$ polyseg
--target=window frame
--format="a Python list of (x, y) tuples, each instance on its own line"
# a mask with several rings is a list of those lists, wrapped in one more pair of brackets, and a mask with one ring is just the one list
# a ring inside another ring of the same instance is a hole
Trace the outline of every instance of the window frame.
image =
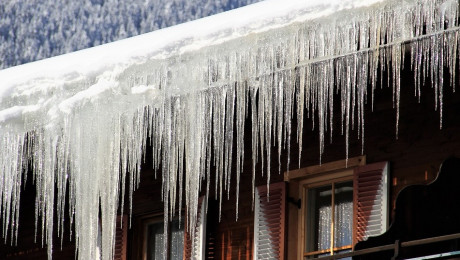
[[(133, 259), (138, 259), (147, 260), (147, 246), (148, 226), (151, 224), (161, 223), (163, 225), (164, 217), (163, 213), (154, 213), (143, 216), (137, 218), (135, 228), (133, 231), (134, 240), (133, 241)], [(184, 233), (184, 245), (185, 243), (185, 219), (182, 213), (181, 223), (182, 221), (182, 226)], [(168, 225), (168, 232), (171, 232), (171, 226), (172, 224), (169, 220)], [(171, 245), (171, 234), (168, 234), (168, 244)], [(170, 246), (168, 246), (168, 250), (167, 254), (169, 259), (170, 250)], [(173, 218), (176, 220), (179, 218)]]
[(304, 187), (311, 187), (325, 185), (335, 182), (348, 181), (353, 181), (354, 169), (358, 167), (366, 165), (366, 155), (335, 161), (307, 167), (292, 171), (285, 172), (284, 179), (288, 183), (289, 191), (288, 197), (292, 200), (300, 200), (302, 205), (299, 209), (295, 203), (289, 203), (288, 230), (287, 248), (288, 254), (288, 259), (305, 259), (304, 254), (306, 250), (306, 207), (303, 205), (307, 198), (307, 189)]
[[(332, 178), (326, 181), (313, 182), (308, 179), (301, 181), (300, 184), (302, 187), (302, 200), (304, 205), (309, 202), (308, 194), (308, 190), (317, 188), (329, 185), (333, 186), (338, 183), (347, 182), (353, 182), (353, 171), (351, 171), (351, 175), (349, 174), (350, 170), (345, 170), (342, 172), (337, 172), (327, 176)], [(301, 214), (298, 220), (298, 224), (301, 228), (301, 233), (303, 234), (303, 238), (301, 248), (302, 248), (301, 257), (305, 257), (313, 255), (313, 256), (324, 253), (331, 253), (331, 255), (335, 255), (338, 250), (343, 250), (352, 249), (352, 245), (340, 248), (338, 247), (332, 247), (328, 249), (308, 252), (306, 252), (306, 237), (309, 231), (306, 223), (308, 212), (308, 207), (303, 206), (299, 214)], [(333, 240), (333, 235), (331, 235), (331, 243)], [(353, 214), (353, 211), (350, 213)], [(335, 232), (331, 232), (332, 234)]]

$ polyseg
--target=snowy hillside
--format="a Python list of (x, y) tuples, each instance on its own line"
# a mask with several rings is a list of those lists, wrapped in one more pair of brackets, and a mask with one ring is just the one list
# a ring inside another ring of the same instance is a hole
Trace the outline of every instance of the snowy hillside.
[(130, 1), (114, 0), (83, 0), (79, 1), (59, 0), (39, 0), (35, 1), (19, 0), (0, 1), (0, 69), (50, 57), (118, 40), (174, 25), (240, 7), (261, 0), (134, 0)]

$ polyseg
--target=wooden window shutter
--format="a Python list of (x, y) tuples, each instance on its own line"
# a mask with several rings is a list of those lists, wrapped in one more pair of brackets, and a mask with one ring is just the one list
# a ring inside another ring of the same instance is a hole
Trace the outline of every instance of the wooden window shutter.
[(114, 253), (114, 260), (126, 260), (127, 258), (127, 244), (128, 222), (128, 217), (127, 215), (123, 215), (121, 216), (117, 216), (116, 231), (116, 235)]
[(206, 208), (207, 200), (205, 196), (201, 196), (199, 200), (197, 218), (195, 227), (192, 230), (193, 234), (190, 234), (187, 227), (185, 227), (184, 246), (184, 259), (189, 260), (189, 259), (198, 260), (204, 259), (205, 252), (206, 234)]
[(284, 243), (285, 239), (285, 227), (286, 191), (284, 182), (271, 184), (267, 193), (267, 186), (260, 186), (256, 189), (254, 225), (254, 260), (271, 259), (284, 259), (285, 249)]
[(353, 224), (353, 244), (366, 239), (370, 236), (376, 236), (381, 234), (386, 231), (388, 227), (389, 217), (388, 211), (389, 205), (388, 195), (389, 189), (389, 166), (388, 162), (381, 162), (362, 166), (355, 168), (354, 173), (354, 190), (353, 201), (354, 205), (353, 216), (354, 223)]

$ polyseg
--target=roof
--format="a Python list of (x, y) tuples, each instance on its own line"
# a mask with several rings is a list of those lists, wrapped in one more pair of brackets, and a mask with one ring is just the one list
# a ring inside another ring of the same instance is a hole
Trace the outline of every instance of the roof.
[[(182, 85), (182, 78), (187, 78), (186, 82), (193, 79), (200, 89), (207, 88), (208, 83), (195, 74), (200, 70), (206, 70), (208, 58), (212, 58), (219, 52), (226, 49), (227, 54), (250, 51), (261, 44), (272, 45), (272, 40), (265, 41), (266, 34), (259, 34), (278, 28), (288, 27), (294, 23), (299, 24), (347, 9), (371, 5), (382, 1), (349, 0), (345, 1), (303, 1), (299, 0), (286, 2), (277, 0), (269, 0), (201, 19), (134, 37), (75, 52), (14, 67), (0, 71), (0, 102), (0, 128), (8, 127), (8, 120), (19, 120), (34, 113), (40, 113), (40, 118), (56, 116), (60, 112), (70, 112), (74, 107), (96, 96), (103, 96), (105, 92), (101, 89), (129, 92), (134, 95), (154, 90), (157, 86), (153, 82), (128, 85), (131, 77), (144, 78), (153, 70), (168, 70), (176, 81), (167, 83), (173, 85), (174, 92), (188, 91)], [(194, 64), (192, 71), (182, 64), (201, 56), (201, 60), (193, 61), (199, 64), (200, 69)], [(40, 120), (24, 129), (28, 130), (43, 126), (48, 120)], [(245, 45), (238, 43), (241, 39), (249, 42)], [(58, 92), (62, 97), (52, 100)]]

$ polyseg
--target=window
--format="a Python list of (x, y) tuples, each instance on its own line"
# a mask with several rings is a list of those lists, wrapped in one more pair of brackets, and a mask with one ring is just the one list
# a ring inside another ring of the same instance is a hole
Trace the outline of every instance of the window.
[[(187, 259), (203, 259), (206, 237), (206, 205), (207, 201), (204, 196), (199, 199), (196, 225), (190, 229), (186, 229), (186, 225), (187, 217), (183, 215), (180, 222), (178, 218), (168, 223), (168, 235), (165, 237), (163, 216), (158, 214), (154, 215), (148, 215), (136, 217), (133, 233), (131, 259), (151, 260), (164, 259), (168, 260)], [(163, 249), (166, 238), (167, 250)]]
[(306, 205), (305, 203), (306, 211), (305, 226), (306, 235), (305, 246), (306, 250), (304, 255), (310, 258), (334, 254), (350, 250), (352, 247), (353, 208), (353, 181), (339, 181), (327, 184), (315, 185), (307, 187)]
[[(176, 219), (169, 224), (168, 232), (168, 236), (165, 238), (164, 231), (164, 225), (163, 221), (157, 221), (147, 222), (145, 226), (144, 231), (145, 237), (143, 250), (144, 252), (144, 258), (142, 258), (146, 260), (171, 259), (183, 259), (184, 237), (184, 221)], [(164, 239), (168, 239), (167, 244), (167, 251), (164, 250)]]
[(288, 227), (288, 239), (287, 243), (288, 259), (309, 259), (338, 254), (351, 251), (356, 242), (367, 239), (368, 236), (382, 234), (388, 226), (389, 215), (387, 211), (388, 205), (388, 163), (384, 162), (366, 165), (366, 159), (364, 155), (346, 160), (337, 161), (309, 167), (285, 173), (285, 181), (289, 182), (289, 199), (288, 210), (289, 214)]

